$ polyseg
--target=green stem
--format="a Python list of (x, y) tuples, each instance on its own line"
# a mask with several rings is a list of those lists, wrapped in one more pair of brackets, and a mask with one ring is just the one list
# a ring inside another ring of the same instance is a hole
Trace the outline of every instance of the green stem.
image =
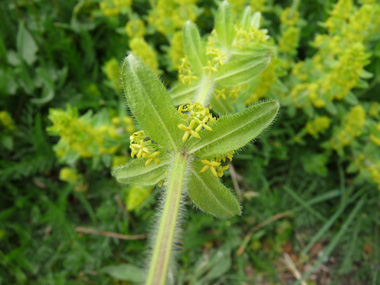
[(195, 102), (199, 102), (200, 103), (204, 106), (209, 100), (209, 98), (212, 92), (214, 87), (214, 83), (212, 79), (210, 77), (206, 76), (202, 79), (202, 83), (199, 91), (197, 95), (196, 96)]
[(157, 234), (154, 245), (154, 248), (150, 264), (148, 276), (146, 282), (147, 285), (157, 285), (166, 284), (166, 278), (168, 271), (177, 222), (181, 199), (185, 173), (187, 162), (187, 156), (182, 153), (177, 153), (175, 156), (171, 172), (168, 183), (168, 187), (166, 191), (164, 206)]

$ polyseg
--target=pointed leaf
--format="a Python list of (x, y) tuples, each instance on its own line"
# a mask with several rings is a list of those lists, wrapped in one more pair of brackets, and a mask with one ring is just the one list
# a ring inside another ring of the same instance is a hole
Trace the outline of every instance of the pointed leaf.
[(205, 46), (201, 39), (197, 26), (191, 21), (187, 21), (184, 27), (183, 33), (184, 45), (185, 53), (189, 60), (191, 68), (199, 75), (201, 75), (204, 73), (203, 66), (207, 65), (207, 60)]
[(37, 59), (36, 54), (38, 50), (38, 47), (33, 37), (29, 32), (25, 26), (24, 22), (22, 20), (19, 24), (17, 36), (17, 50), (21, 58), (30, 65), (34, 63), (36, 59)]
[(163, 85), (154, 73), (139, 59), (131, 53), (124, 61), (122, 69), (122, 79), (125, 95), (131, 110), (135, 118), (141, 127), (150, 138), (169, 150), (174, 150), (179, 149), (182, 145), (182, 133), (177, 126), (184, 122), (174, 106), (171, 99)]
[(200, 172), (204, 165), (200, 161), (196, 161), (190, 170), (188, 184), (188, 193), (195, 205), (205, 212), (219, 218), (226, 218), (241, 214), (240, 204), (234, 195), (220, 181), (218, 177), (216, 177), (209, 171), (201, 173)]
[(238, 57), (249, 57), (252, 59), (256, 58), (270, 56), (268, 57), (273, 57), (276, 53), (277, 52), (275, 47), (267, 44), (259, 43), (255, 43), (250, 46), (243, 49), (241, 49), (238, 47), (232, 49), (231, 52), (232, 55)]
[(359, 102), (355, 94), (350, 91), (347, 95), (343, 97), (343, 100), (350, 104), (351, 105), (355, 106), (355, 105), (359, 104)]
[(171, 161), (171, 159), (169, 155), (163, 158), (160, 156), (161, 162), (157, 165), (153, 162), (147, 166), (145, 164), (147, 160), (145, 159), (134, 159), (129, 162), (125, 165), (114, 169), (112, 174), (118, 182), (125, 184), (133, 184), (145, 186), (151, 186), (156, 184), (165, 178), (165, 172), (167, 168)]
[(225, 2), (221, 3), (217, 11), (215, 19), (215, 30), (220, 43), (224, 49), (229, 49), (231, 46), (234, 36), (234, 27), (232, 11), (230, 6), (228, 2), (224, 1)]
[(244, 110), (233, 115), (222, 116), (211, 125), (212, 131), (204, 130), (200, 132), (201, 139), (190, 139), (186, 147), (189, 154), (193, 154), (201, 158), (212, 157), (216, 155), (223, 154), (243, 147), (248, 143), (255, 138), (266, 128), (273, 122), (279, 110), (279, 103), (276, 101), (269, 101), (256, 105), (254, 105)]
[(228, 62), (222, 66), (216, 74), (215, 81), (220, 85), (226, 87), (233, 87), (237, 84), (243, 84), (248, 82), (265, 70), (271, 60), (271, 56), (268, 52), (268, 55), (262, 56), (252, 56), (232, 59)]
[(133, 265), (129, 264), (119, 264), (117, 265), (112, 265), (101, 268), (101, 272), (107, 273), (108, 274), (114, 278), (118, 280), (130, 281), (133, 282), (140, 283), (144, 282), (146, 276), (146, 272), (143, 269)]
[(260, 12), (256, 12), (252, 15), (251, 22), (251, 27), (256, 28), (254, 29), (259, 29), (260, 25), (261, 18), (261, 14)]
[(252, 15), (250, 6), (247, 6), (244, 10), (240, 18), (239, 23), (239, 28), (246, 30), (249, 30), (250, 26), (251, 19), (251, 15)]

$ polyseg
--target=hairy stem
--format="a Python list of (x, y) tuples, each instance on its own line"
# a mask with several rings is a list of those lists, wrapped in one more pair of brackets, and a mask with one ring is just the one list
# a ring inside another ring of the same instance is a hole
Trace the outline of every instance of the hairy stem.
[(157, 285), (166, 284), (166, 278), (168, 271), (173, 244), (179, 209), (181, 198), (187, 161), (187, 157), (181, 153), (177, 153), (175, 156), (171, 172), (168, 183), (168, 187), (166, 193), (163, 210), (155, 242), (154, 243), (154, 248), (150, 264), (148, 276), (146, 282), (147, 285)]
[(209, 77), (207, 76), (202, 79), (202, 83), (197, 95), (196, 96), (195, 102), (199, 102), (200, 103), (204, 106), (206, 105), (210, 98), (209, 98), (212, 92), (214, 87), (214, 83), (212, 79)]

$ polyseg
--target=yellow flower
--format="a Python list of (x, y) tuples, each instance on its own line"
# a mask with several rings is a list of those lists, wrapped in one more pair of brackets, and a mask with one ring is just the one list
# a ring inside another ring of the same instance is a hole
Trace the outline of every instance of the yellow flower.
[(143, 59), (143, 60), (153, 71), (157, 71), (158, 67), (158, 64), (155, 52), (143, 38), (133, 38), (130, 42), (130, 47), (132, 52), (137, 56)]
[(289, 26), (294, 26), (297, 24), (299, 17), (299, 12), (297, 11), (295, 11), (289, 7), (285, 9), (284, 9), (280, 17), (281, 23), (286, 25)]
[(13, 120), (9, 113), (5, 111), (0, 111), (0, 123), (9, 130), (13, 130), (15, 129), (15, 125)]
[(133, 19), (129, 21), (128, 21), (126, 25), (126, 29), (127, 35), (131, 38), (139, 37), (143, 37), (145, 34), (145, 26), (144, 21), (143, 21), (140, 19)]
[(193, 129), (195, 126), (197, 122), (194, 120), (192, 120), (189, 126), (186, 126), (182, 124), (178, 125), (178, 128), (181, 130), (185, 131), (185, 133), (182, 139), (183, 143), (184, 142), (188, 139), (191, 134), (192, 137), (199, 138), (200, 138), (199, 134), (195, 131)]
[(68, 167), (65, 167), (61, 169), (59, 175), (59, 179), (63, 181), (67, 182), (71, 184), (75, 184), (79, 179), (79, 176), (77, 172), (73, 169)]
[(201, 160), (202, 163), (206, 165), (201, 169), (200, 173), (204, 172), (209, 169), (210, 169), (214, 176), (218, 177), (218, 174), (215, 168), (216, 167), (220, 166), (221, 164), (220, 162), (204, 160)]
[(327, 116), (316, 117), (313, 121), (307, 123), (306, 126), (306, 128), (309, 134), (314, 135), (328, 128), (329, 128), (331, 121)]

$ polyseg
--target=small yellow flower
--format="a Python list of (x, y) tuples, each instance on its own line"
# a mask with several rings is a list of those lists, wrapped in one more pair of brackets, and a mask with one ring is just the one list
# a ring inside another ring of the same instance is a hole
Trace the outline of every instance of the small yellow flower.
[(195, 130), (197, 132), (199, 132), (202, 128), (202, 127), (207, 130), (212, 131), (212, 128), (207, 125), (206, 123), (208, 122), (209, 118), (209, 116), (205, 116), (207, 117), (204, 117), (202, 121), (200, 120), (196, 117), (193, 119), (199, 124)]
[(192, 129), (195, 127), (196, 121), (194, 120), (192, 120), (189, 126), (186, 126), (182, 124), (178, 125), (178, 128), (181, 130), (185, 131), (185, 133), (182, 139), (183, 143), (184, 142), (188, 139), (190, 135), (196, 138), (200, 138), (199, 134), (195, 131)]
[(217, 173), (219, 177), (222, 177), (224, 173), (225, 170), (229, 169), (229, 165), (224, 165), (226, 166), (220, 166)]
[(208, 66), (205, 66), (201, 68), (204, 70), (208, 70), (209, 74), (209, 76), (211, 76), (213, 72), (217, 72), (218, 70), (217, 68), (213, 66), (213, 64), (211, 60), (208, 61)]
[(220, 90), (216, 89), (215, 90), (216, 95), (217, 93), (216, 98), (219, 99), (221, 97), (224, 101), (226, 98), (225, 90), (224, 88)]
[(209, 169), (210, 169), (214, 176), (219, 177), (217, 171), (216, 172), (216, 167), (220, 166), (221, 164), (220, 162), (204, 160), (201, 160), (202, 163), (206, 165), (201, 169), (200, 173), (202, 173)]
[(160, 162), (160, 161), (157, 157), (160, 153), (160, 151), (157, 151), (152, 154), (148, 156), (148, 159), (145, 164), (147, 166), (149, 166), (152, 161), (154, 161), (157, 166)]
[(132, 150), (132, 155), (131, 153), (132, 158), (133, 158), (135, 154), (137, 158), (141, 158), (145, 152), (146, 153), (149, 154), (149, 150), (146, 146), (145, 148), (144, 141), (142, 140), (141, 139), (140, 144), (131, 144), (130, 146)]

